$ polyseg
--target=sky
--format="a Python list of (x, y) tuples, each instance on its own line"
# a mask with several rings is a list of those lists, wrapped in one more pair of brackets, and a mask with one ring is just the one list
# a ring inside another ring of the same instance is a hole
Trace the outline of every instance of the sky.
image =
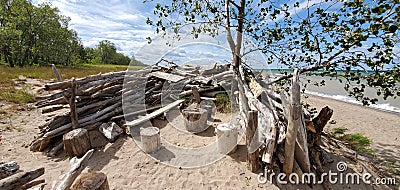
[[(166, 41), (158, 37), (151, 26), (146, 24), (147, 18), (156, 19), (153, 11), (156, 3), (152, 2), (143, 3), (143, 0), (32, 0), (32, 4), (50, 3), (59, 9), (62, 15), (70, 17), (70, 27), (76, 31), (84, 46), (95, 47), (101, 40), (108, 40), (114, 43), (117, 47), (117, 51), (123, 53), (128, 56), (134, 55), (140, 61), (148, 64), (152, 64), (164, 56), (172, 58), (172, 55), (176, 55), (173, 61), (180, 62), (189, 62), (193, 61), (202, 62), (206, 59), (213, 58), (214, 62), (218, 62), (222, 63), (229, 59), (231, 54), (227, 53), (228, 47), (225, 36), (218, 39), (213, 39), (202, 36), (195, 41), (188, 31), (188, 38), (180, 42), (174, 43), (172, 47), (165, 45)], [(306, 7), (315, 3), (321, 2), (321, 0), (310, 0), (301, 2), (298, 8), (292, 8), (288, 11), (292, 14), (296, 14), (301, 17)], [(253, 62), (258, 64), (252, 68), (264, 68), (266, 64), (259, 64), (260, 63), (265, 62), (262, 55), (249, 55)], [(297, 0), (280, 0), (280, 3), (292, 4)], [(156, 39), (151, 45), (147, 44), (147, 36)], [(203, 42), (211, 44), (211, 46), (195, 44), (187, 45), (194, 42)], [(271, 67), (275, 68), (279, 66), (275, 62)], [(227, 56), (220, 56), (223, 54)]]
[(154, 31), (150, 26), (146, 24), (146, 19), (149, 17), (154, 17), (153, 14), (154, 5), (150, 3), (143, 4), (143, 0), (32, 0), (32, 3), (37, 4), (48, 2), (59, 9), (62, 15), (70, 17), (70, 25), (78, 34), (84, 46), (94, 47), (100, 40), (108, 40), (116, 44), (118, 52), (120, 52), (130, 56), (136, 52), (147, 42), (145, 38), (150, 36), (154, 36)]

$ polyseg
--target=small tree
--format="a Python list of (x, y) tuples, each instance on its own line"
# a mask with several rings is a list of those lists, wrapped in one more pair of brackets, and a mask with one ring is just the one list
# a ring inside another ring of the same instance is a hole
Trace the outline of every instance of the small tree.
[[(364, 96), (366, 86), (374, 87), (377, 91), (377, 95), (383, 95), (383, 98), (400, 96), (399, 87), (395, 85), (400, 82), (399, 45), (399, 19), (400, 6), (398, 0), (380, 1), (370, 1), (356, 0), (342, 1), (332, 0), (296, 2), (292, 5), (282, 4), (264, 0), (242, 0), (238, 2), (233, 0), (217, 0), (213, 1), (205, 0), (174, 0), (169, 4), (156, 3), (154, 13), (159, 18), (155, 20), (148, 19), (147, 23), (155, 27), (157, 34), (169, 27), (173, 28), (176, 33), (181, 26), (193, 25), (192, 35), (197, 38), (199, 33), (205, 33), (215, 37), (221, 27), (225, 27), (227, 37), (233, 56), (233, 65), (237, 68), (240, 63), (242, 56), (248, 53), (242, 51), (242, 34), (246, 34), (257, 47), (249, 50), (249, 52), (259, 50), (266, 55), (268, 64), (276, 62), (289, 68), (299, 68), (301, 73), (334, 77), (344, 84), (344, 88), (351, 95), (366, 104), (378, 101)], [(290, 73), (272, 82), (273, 83), (283, 81), (291, 77)], [(231, 28), (236, 28), (236, 40), (234, 41), (231, 32)]]

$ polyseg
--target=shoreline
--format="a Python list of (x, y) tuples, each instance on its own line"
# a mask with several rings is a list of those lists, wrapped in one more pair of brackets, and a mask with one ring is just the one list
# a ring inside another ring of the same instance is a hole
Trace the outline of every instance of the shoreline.
[[(321, 95), (317, 95), (312, 92), (311, 93), (306, 91), (302, 96), (304, 98), (305, 95), (310, 97), (314, 97), (323, 99), (335, 101), (343, 103), (346, 103), (352, 105), (358, 106), (363, 108), (367, 108), (373, 110), (385, 113), (393, 114), (399, 116), (400, 116), (400, 112), (392, 110), (383, 109), (383, 108), (367, 106), (361, 104), (363, 103), (359, 102), (361, 103), (352, 102), (340, 99), (337, 99), (332, 97), (328, 97)], [(377, 104), (370, 104), (373, 105), (379, 105), (379, 101)], [(326, 96), (330, 96), (332, 95), (328, 95)]]

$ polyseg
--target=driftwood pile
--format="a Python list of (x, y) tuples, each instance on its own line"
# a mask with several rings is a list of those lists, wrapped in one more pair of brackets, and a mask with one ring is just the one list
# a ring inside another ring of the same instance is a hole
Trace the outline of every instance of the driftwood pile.
[[(160, 60), (168, 63), (168, 66), (161, 66), (157, 64), (137, 71), (127, 71), (102, 74), (76, 79), (47, 84), (44, 89), (51, 91), (58, 90), (51, 95), (40, 97), (36, 105), (46, 113), (57, 111), (67, 107), (68, 111), (55, 115), (46, 122), (39, 126), (40, 132), (31, 145), (31, 151), (49, 151), (49, 155), (55, 155), (58, 150), (66, 149), (62, 137), (74, 129), (91, 130), (101, 131), (112, 143), (121, 132), (120, 127), (129, 133), (128, 126), (136, 126), (156, 117), (177, 106), (182, 106), (186, 97), (190, 96), (198, 104), (202, 99), (215, 101), (215, 96), (220, 93), (228, 93), (232, 99), (232, 113), (237, 116), (237, 123), (246, 131), (247, 159), (248, 169), (254, 172), (261, 168), (270, 169), (278, 173), (284, 172), (288, 178), (293, 172), (300, 176), (304, 173), (314, 172), (319, 176), (324, 173), (323, 165), (325, 161), (330, 160), (325, 152), (320, 146), (324, 127), (331, 117), (333, 112), (329, 107), (324, 107), (315, 119), (300, 103), (300, 95), (299, 72), (295, 70), (289, 91), (280, 90), (265, 78), (244, 65), (235, 70), (228, 65), (220, 65), (216, 64), (203, 68), (188, 65), (180, 66), (166, 60)], [(322, 185), (327, 189), (332, 189), (331, 184), (325, 180)], [(80, 152), (81, 154), (96, 146), (92, 144)], [(312, 186), (310, 181), (301, 181), (308, 184)], [(86, 138), (85, 131), (80, 135)], [(69, 180), (68, 185), (72, 184)]]
[[(239, 68), (237, 82), (238, 80), (238, 101), (240, 110), (239, 119), (242, 126), (246, 128), (246, 142), (249, 152), (247, 157), (248, 169), (255, 172), (262, 166), (267, 170), (273, 171), (277, 173), (285, 172), (287, 181), (291, 173), (295, 173), (301, 177), (303, 173), (315, 172), (319, 176), (324, 172), (323, 165), (324, 158), (323, 151), (320, 146), (321, 138), (321, 134), (325, 125), (331, 118), (333, 111), (328, 107), (323, 108), (317, 117), (312, 119), (310, 113), (300, 104), (300, 93), (299, 74), (297, 70), (293, 74), (292, 86), (289, 91), (290, 95), (285, 90), (277, 91), (260, 75), (255, 76), (251, 69), (244, 66)], [(325, 180), (322, 185), (327, 189), (331, 189), (331, 184)], [(310, 184), (310, 182), (304, 181)]]
[[(164, 60), (169, 66), (156, 65), (147, 67), (141, 70), (133, 71), (129, 70), (125, 71), (94, 75), (83, 78), (61, 81), (44, 85), (45, 90), (52, 92), (50, 95), (38, 97), (39, 101), (35, 105), (45, 113), (58, 113), (48, 119), (47, 121), (39, 126), (40, 132), (31, 144), (30, 149), (33, 151), (48, 151), (48, 156), (53, 156), (65, 147), (63, 140), (63, 136), (74, 129), (86, 129), (87, 131), (96, 130), (101, 132), (108, 138), (110, 142), (113, 142), (118, 134), (114, 135), (115, 127), (109, 127), (114, 126), (124, 128), (125, 132), (129, 133), (128, 127), (125, 127), (125, 119), (129, 118), (130, 123), (129, 126), (135, 126), (160, 115), (172, 108), (177, 106), (183, 102), (182, 97), (194, 96), (196, 100), (200, 99), (206, 99), (215, 100), (215, 95), (224, 92), (224, 87), (229, 86), (233, 77), (233, 72), (229, 69), (229, 65), (222, 65), (216, 64), (203, 68), (196, 66), (187, 65), (183, 66), (178, 66), (171, 62)], [(70, 108), (66, 111), (59, 113), (63, 108)], [(81, 155), (75, 155), (80, 156), (85, 153), (81, 151)], [(90, 147), (96, 147), (94, 144)]]

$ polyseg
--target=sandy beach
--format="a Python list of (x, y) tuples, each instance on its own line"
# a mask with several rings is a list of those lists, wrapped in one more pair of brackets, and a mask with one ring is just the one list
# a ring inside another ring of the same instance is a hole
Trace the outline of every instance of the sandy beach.
[[(229, 155), (210, 165), (192, 169), (182, 169), (165, 165), (145, 154), (128, 135), (121, 137), (113, 144), (109, 143), (102, 148), (97, 149), (91, 158), (86, 171), (102, 171), (107, 175), (109, 183), (111, 189), (279, 189), (279, 187), (270, 183), (260, 184), (257, 180), (257, 174), (247, 170), (246, 163), (246, 150), (242, 139), (235, 154)], [(361, 133), (373, 140), (372, 148), (376, 153), (376, 159), (393, 161), (398, 167), (400, 163), (400, 115), (389, 113), (325, 98), (311, 96), (302, 100), (309, 103), (312, 107), (316, 107), (318, 111), (325, 106), (331, 107), (335, 111), (332, 118), (337, 124), (328, 124), (327, 129), (330, 130), (337, 127), (347, 127), (349, 133)], [(41, 167), (45, 167), (45, 174), (40, 178), (46, 180), (46, 189), (50, 188), (53, 181), (58, 180), (58, 177), (66, 172), (69, 166), (69, 161), (64, 152), (55, 158), (49, 158), (39, 152), (30, 152), (28, 146), (38, 131), (37, 126), (46, 119), (37, 109), (9, 113), (8, 119), (3, 117), (0, 121), (1, 136), (0, 149), (2, 162), (15, 161), (20, 164), (21, 170), (32, 170)], [(168, 124), (160, 130), (168, 139), (182, 141), (181, 146), (187, 146), (211, 143), (215, 140), (211, 127), (204, 133), (209, 133), (209, 136), (205, 136), (202, 141), (181, 137)], [(364, 185), (354, 186), (335, 184), (334, 189), (344, 188), (349, 189), (373, 189), (372, 186)], [(3, 130), (7, 125), (18, 126), (18, 130)], [(306, 185), (296, 187), (302, 189), (309, 189)], [(289, 189), (292, 187), (284, 186), (280, 189)], [(318, 184), (314, 189), (323, 189)], [(326, 167), (336, 167), (335, 163)], [(152, 122), (165, 122), (160, 120)]]

